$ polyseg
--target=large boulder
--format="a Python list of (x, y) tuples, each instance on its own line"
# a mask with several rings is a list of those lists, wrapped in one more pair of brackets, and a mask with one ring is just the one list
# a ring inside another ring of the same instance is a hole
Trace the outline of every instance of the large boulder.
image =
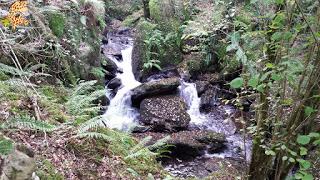
[(1, 168), (0, 166), (0, 170), (2, 170), (2, 172), (0, 172), (0, 179), (3, 180), (27, 180), (31, 179), (33, 172), (35, 172), (36, 168), (36, 164), (33, 156), (34, 155), (27, 152), (23, 152), (19, 150), (14, 150), (14, 151), (3, 159), (3, 162)]
[(224, 148), (225, 147), (224, 143), (226, 142), (225, 135), (214, 132), (208, 131), (180, 131), (182, 132), (175, 133), (171, 135), (171, 139), (168, 143), (174, 146), (171, 149), (171, 156), (180, 158), (184, 158), (195, 157), (203, 154), (205, 149), (209, 149), (211, 153), (212, 152), (218, 152)]
[[(211, 131), (201, 130), (197, 130), (195, 131), (182, 131), (170, 134), (170, 139), (166, 142), (169, 146), (170, 153), (169, 156), (172, 157), (176, 157), (180, 159), (188, 159), (205, 154), (205, 150), (215, 150), (213, 152), (217, 152), (221, 151), (226, 147), (225, 144), (226, 140), (225, 135)], [(161, 139), (162, 139), (169, 135), (165, 133), (161, 133), (147, 132), (149, 133), (138, 134), (134, 134), (138, 139), (142, 139), (147, 136), (151, 136), (152, 138), (148, 145), (150, 145), (155, 143)]]
[(179, 78), (174, 77), (172, 78), (163, 79), (156, 81), (152, 81), (145, 83), (144, 83), (137, 87), (132, 90), (132, 97), (131, 95), (132, 104), (138, 108), (142, 100), (148, 97), (156, 96), (164, 94), (174, 94), (180, 84), (180, 82)]
[(140, 108), (140, 117), (141, 122), (147, 125), (151, 126), (153, 131), (163, 132), (164, 131), (172, 132), (180, 130), (187, 129), (188, 126), (191, 119), (187, 111), (187, 107), (184, 101), (180, 97), (172, 95), (167, 95), (165, 96), (161, 96), (149, 98), (144, 99), (141, 103)]

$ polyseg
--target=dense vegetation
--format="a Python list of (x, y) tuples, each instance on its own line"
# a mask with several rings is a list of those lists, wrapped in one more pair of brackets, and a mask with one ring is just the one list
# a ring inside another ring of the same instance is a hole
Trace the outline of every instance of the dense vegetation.
[[(107, 128), (102, 115), (108, 104), (105, 95), (105, 79), (111, 72), (107, 69), (109, 59), (101, 54), (101, 43), (106, 39), (108, 34), (128, 26), (133, 32), (134, 42), (133, 67), (136, 79), (143, 82), (152, 75), (161, 73), (173, 68), (179, 72), (181, 77), (191, 82), (206, 81), (220, 86), (227, 92), (233, 94), (232, 98), (221, 98), (225, 104), (231, 104), (241, 111), (234, 123), (240, 124), (240, 131), (245, 139), (253, 139), (251, 161), (242, 169), (238, 169), (239, 173), (230, 172), (224, 167), (206, 178), (211, 179), (222, 179), (231, 177), (235, 179), (297, 179), (310, 180), (319, 178), (320, 115), (320, 2), (309, 0), (251, 0), (239, 1), (227, 0), (223, 1), (163, 0), (107, 0), (28, 1), (27, 7), (14, 11), (28, 20), (28, 24), (19, 24), (16, 28), (8, 14), (14, 12), (10, 7), (13, 3), (22, 1), (0, 1), (0, 162), (0, 178), (21, 179), (37, 176), (44, 179), (175, 179), (156, 161), (167, 155), (170, 147), (167, 143), (169, 136), (152, 143), (150, 137), (136, 139), (133, 134)], [(32, 164), (26, 174), (14, 171), (9, 168), (11, 159), (23, 152), (27, 163)]]

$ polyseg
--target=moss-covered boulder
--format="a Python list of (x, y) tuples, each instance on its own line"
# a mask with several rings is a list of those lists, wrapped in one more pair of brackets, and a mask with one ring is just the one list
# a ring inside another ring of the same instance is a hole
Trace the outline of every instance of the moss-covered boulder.
[(191, 119), (187, 111), (187, 107), (185, 103), (181, 98), (177, 96), (173, 96), (169, 95), (170, 96), (161, 96), (149, 98), (144, 99), (141, 103), (140, 108), (140, 121), (145, 124), (151, 126), (153, 131), (161, 131), (159, 132), (167, 131), (171, 132), (180, 130), (187, 129), (188, 126)]
[(3, 180), (27, 180), (31, 179), (33, 172), (35, 172), (36, 168), (36, 164), (33, 153), (30, 150), (26, 148), (19, 149), (21, 150), (16, 149), (6, 156), (0, 161), (4, 161), (1, 163), (0, 170), (1, 170), (0, 175), (0, 179)]

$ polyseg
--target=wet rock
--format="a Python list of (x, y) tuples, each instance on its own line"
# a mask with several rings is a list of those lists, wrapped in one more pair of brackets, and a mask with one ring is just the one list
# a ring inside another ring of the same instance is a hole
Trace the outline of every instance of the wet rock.
[(171, 152), (171, 156), (180, 158), (181, 159), (187, 159), (191, 157), (194, 157), (199, 156), (204, 154), (204, 150), (209, 149), (213, 149), (217, 152), (225, 147), (224, 143), (226, 142), (226, 139), (224, 135), (219, 133), (208, 131), (181, 131), (183, 132), (178, 132), (171, 135), (171, 139), (168, 143), (174, 146), (172, 147)]
[(201, 95), (200, 109), (200, 111), (205, 112), (206, 112), (210, 111), (210, 108), (215, 105), (216, 100), (217, 96), (216, 90), (212, 87), (210, 88)]
[(116, 74), (111, 73), (107, 71), (105, 73), (105, 84), (108, 84), (110, 81), (111, 80), (116, 77)]
[(132, 98), (131, 96), (132, 103), (134, 106), (139, 107), (141, 101), (146, 98), (149, 97), (156, 96), (164, 94), (174, 94), (180, 84), (180, 82), (179, 78), (168, 78), (166, 79), (162, 79), (158, 81), (153, 81), (141, 84), (141, 85), (137, 87), (132, 90)]
[(222, 76), (218, 73), (208, 73), (206, 74), (199, 74), (197, 77), (198, 80), (203, 81), (207, 81), (211, 83), (212, 84), (216, 84), (222, 82), (223, 82)]
[(151, 127), (138, 125), (134, 127), (131, 132), (134, 133), (144, 133), (150, 130), (150, 128)]
[(187, 107), (184, 101), (180, 97), (172, 95), (165, 96), (160, 96), (151, 98), (147, 98), (142, 101), (140, 107), (140, 114), (141, 122), (147, 125), (151, 126), (153, 131), (161, 132), (166, 131), (171, 132), (186, 129), (188, 126), (191, 119), (187, 111)]
[(178, 159), (171, 159), (167, 161), (163, 162), (165, 168), (171, 175), (185, 179), (189, 177), (194, 177), (190, 179), (233, 179), (237, 176), (241, 176), (245, 171), (242, 169), (246, 169), (244, 161), (231, 159), (227, 158), (221, 158), (213, 157), (209, 158), (203, 157), (199, 157), (191, 160), (187, 160), (182, 161)]
[(116, 89), (121, 86), (121, 80), (117, 78), (112, 79), (107, 85), (107, 88), (112, 89)]
[(103, 61), (103, 68), (110, 73), (110, 74), (116, 76), (114, 75), (118, 72), (118, 68), (115, 62), (114, 62), (108, 58), (105, 58)]
[(202, 130), (197, 130), (195, 131), (182, 131), (170, 134), (163, 133), (159, 133), (149, 132), (143, 134), (133, 135), (140, 139), (147, 136), (151, 136), (152, 139), (149, 145), (154, 143), (163, 138), (170, 135), (170, 139), (167, 142), (167, 144), (172, 145), (169, 149), (170, 151), (169, 157), (173, 158), (177, 158), (183, 160), (192, 159), (205, 153), (205, 150), (209, 148), (216, 149), (216, 152), (221, 151), (225, 147), (226, 137), (222, 134), (210, 131)]
[(221, 88), (218, 86), (208, 85), (206, 91), (200, 96), (201, 98), (200, 110), (203, 112), (208, 112), (212, 109), (211, 108), (216, 106), (220, 104), (219, 100), (221, 99), (225, 99), (230, 100), (234, 98), (236, 98), (236, 94), (233, 92), (229, 90)]
[(33, 171), (34, 173), (36, 169), (36, 167), (35, 160), (33, 156), (33, 153), (27, 152), (23, 152), (19, 150), (14, 150), (14, 151), (3, 159), (3, 163), (1, 168), (2, 170), (0, 177), (1, 180), (27, 180), (31, 179)]
[(201, 96), (207, 89), (210, 83), (207, 81), (197, 81), (195, 82), (197, 91), (199, 96)]
[(154, 80), (158, 80), (162, 79), (167, 78), (179, 77), (179, 73), (177, 69), (174, 67), (170, 68), (168, 68), (164, 69), (159, 72), (154, 73), (156, 74), (150, 75), (150, 76), (146, 78), (147, 77), (142, 77), (142, 81), (144, 82), (148, 82)]
[(135, 77), (135, 79), (140, 80), (143, 73), (142, 74), (143, 64), (144, 49), (144, 45), (143, 38), (141, 36), (136, 36), (133, 44), (132, 57), (132, 67), (133, 73)]

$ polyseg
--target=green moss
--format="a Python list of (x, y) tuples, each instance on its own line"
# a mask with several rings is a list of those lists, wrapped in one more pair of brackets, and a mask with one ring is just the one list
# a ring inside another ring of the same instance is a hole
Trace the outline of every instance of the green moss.
[(141, 10), (137, 12), (136, 12), (131, 15), (127, 17), (126, 18), (122, 23), (124, 26), (130, 27), (134, 26), (143, 15), (143, 11)]
[(145, 35), (149, 34), (156, 28), (157, 24), (152, 23), (143, 19), (142, 20), (141, 19), (137, 25), (137, 29), (139, 33), (140, 36), (147, 36)]
[(187, 64), (189, 72), (193, 74), (199, 72), (201, 69), (201, 63), (199, 61), (191, 60), (187, 62)]
[(121, 161), (120, 163), (110, 164), (110, 167), (117, 168), (116, 173), (120, 173), (126, 177), (130, 179), (135, 179), (132, 172), (136, 172), (133, 174), (137, 174), (142, 177), (147, 177), (148, 174), (159, 174), (163, 175), (165, 171), (161, 171), (161, 167), (156, 160), (155, 157), (148, 154), (144, 156), (138, 156), (134, 158), (128, 159), (124, 158), (133, 153), (132, 150), (136, 146), (138, 142), (128, 134), (121, 132), (103, 128), (104, 129), (98, 129), (97, 131), (106, 135), (114, 140), (108, 141), (101, 139), (87, 139), (82, 143), (77, 142), (79, 141), (73, 142), (72, 141), (66, 146), (70, 149), (78, 156), (89, 156), (96, 163), (100, 163), (102, 158), (108, 154), (109, 158), (118, 157), (117, 159)]
[(59, 173), (49, 160), (44, 160), (37, 163), (39, 164), (36, 173), (39, 177), (40, 179), (53, 180), (63, 180), (65, 179), (63, 175)]
[(7, 92), (3, 95), (9, 100), (13, 100), (11, 101), (16, 100), (18, 100), (23, 96), (19, 94), (14, 92)]
[(67, 90), (63, 87), (49, 85), (45, 85), (41, 87), (40, 90), (44, 96), (45, 96), (50, 100), (56, 101), (58, 103), (63, 103), (67, 101), (67, 98), (68, 94)]
[(160, 4), (159, 0), (150, 0), (149, 3), (150, 12), (151, 18), (157, 21), (161, 21), (162, 20), (161, 13), (160, 5), (159, 2)]
[(4, 81), (9, 79), (9, 76), (4, 73), (5, 72), (0, 71), (0, 81)]
[(63, 33), (64, 35), (65, 22), (66, 24), (65, 19), (65, 18), (62, 13), (56, 12), (58, 13), (55, 13), (49, 14), (49, 26), (55, 36), (56, 35), (58, 37), (62, 37)]

